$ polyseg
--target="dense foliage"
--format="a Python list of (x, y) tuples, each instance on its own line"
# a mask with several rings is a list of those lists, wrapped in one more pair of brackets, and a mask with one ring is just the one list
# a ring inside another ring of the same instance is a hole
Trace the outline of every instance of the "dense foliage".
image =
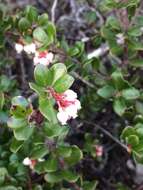
[[(108, 16), (104, 22), (96, 28), (93, 36), (83, 40), (76, 40), (76, 35), (74, 42), (70, 43), (66, 36), (61, 35), (62, 29), (51, 22), (47, 13), (42, 13), (36, 8), (30, 5), (23, 10), (17, 10), (15, 14), (5, 14), (5, 10), (1, 9), (0, 14), (0, 47), (1, 51), (0, 56), (0, 123), (1, 127), (0, 132), (1, 136), (0, 141), (0, 190), (20, 190), (24, 189), (35, 190), (73, 190), (91, 190), (100, 189), (113, 190), (111, 189), (123, 190), (136, 188), (136, 184), (133, 181), (132, 174), (129, 176), (129, 169), (126, 164), (129, 160), (134, 164), (143, 164), (143, 107), (142, 72), (143, 62), (142, 57), (143, 45), (142, 41), (143, 29), (143, 16), (140, 15), (140, 7), (141, 2), (138, 0), (104, 0), (99, 3), (100, 11)], [(89, 29), (94, 27), (94, 23), (98, 21), (98, 12), (91, 10), (85, 15), (89, 25)], [(95, 49), (92, 53), (87, 53), (88, 46), (86, 43), (89, 39), (91, 47)], [(115, 176), (110, 181), (110, 175), (115, 171)], [(90, 6), (94, 5), (93, 1), (88, 1)], [(117, 157), (121, 162), (114, 163)], [(120, 172), (123, 166), (125, 173)]]

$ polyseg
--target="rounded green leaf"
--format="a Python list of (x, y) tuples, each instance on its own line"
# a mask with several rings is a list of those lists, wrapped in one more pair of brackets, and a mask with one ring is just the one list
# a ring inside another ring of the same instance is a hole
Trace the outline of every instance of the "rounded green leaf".
[(44, 170), (47, 172), (55, 172), (58, 168), (58, 163), (57, 159), (56, 159), (52, 157), (49, 157), (51, 158), (47, 158), (49, 159), (45, 161), (44, 164)]
[(68, 164), (72, 166), (73, 165), (77, 163), (83, 158), (83, 154), (81, 150), (75, 145), (73, 146), (72, 147), (72, 152), (70, 156), (70, 157), (65, 158), (65, 160)]
[(83, 186), (83, 190), (95, 190), (97, 186), (98, 182), (96, 181), (84, 181)]
[[(52, 81), (51, 74), (51, 73), (47, 67), (43, 65), (40, 64), (36, 66), (34, 72), (34, 76), (37, 84), (43, 87), (46, 87), (51, 84), (51, 79)], [(37, 91), (37, 86), (36, 89)], [(39, 87), (38, 90), (39, 92)]]
[(133, 100), (139, 98), (140, 94), (139, 90), (138, 90), (134, 88), (128, 88), (130, 89), (126, 89), (122, 91), (122, 96), (127, 100)]
[(135, 125), (135, 129), (138, 135), (142, 137), (143, 135), (143, 124), (142, 123), (138, 123)]
[(120, 98), (118, 98), (114, 100), (113, 107), (115, 112), (120, 116), (122, 116), (124, 113), (127, 107), (126, 106), (124, 99)]
[(60, 157), (65, 157), (63, 158), (69, 157), (70, 157), (70, 156), (72, 152), (72, 148), (69, 146), (60, 146), (57, 148), (57, 152)]
[(18, 26), (21, 31), (25, 31), (30, 28), (31, 24), (30, 26), (30, 23), (27, 18), (24, 17), (20, 19), (18, 25)]
[(74, 81), (74, 78), (71, 76), (67, 74), (65, 75), (60, 78), (55, 82), (54, 86), (53, 86), (56, 92), (60, 93), (64, 92), (70, 88)]
[(116, 71), (112, 73), (111, 77), (114, 85), (118, 90), (121, 90), (130, 86), (128, 82), (124, 79), (122, 74), (120, 70), (116, 70)]
[(2, 109), (4, 105), (5, 101), (4, 93), (0, 92), (0, 109)]
[(38, 24), (42, 26), (46, 25), (48, 22), (48, 14), (45, 13), (41, 15), (38, 17)]
[(39, 145), (35, 147), (34, 147), (31, 153), (31, 158), (34, 159), (38, 159), (42, 158), (49, 153), (49, 152), (48, 148), (43, 145)]
[(97, 94), (103, 98), (107, 99), (113, 96), (115, 92), (115, 90), (112, 86), (108, 85), (107, 85), (103, 87), (99, 89), (98, 88)]
[(26, 8), (25, 12), (26, 14), (27, 19), (31, 22), (31, 23), (36, 21), (38, 17), (38, 13), (36, 8), (32, 6), (28, 5)]
[(133, 146), (133, 147), (139, 144), (139, 137), (136, 135), (129, 135), (131, 136), (127, 137), (127, 143)]
[(129, 126), (129, 127), (124, 128), (121, 135), (121, 138), (125, 140), (125, 139), (131, 135), (135, 135), (136, 133), (135, 129), (134, 128)]
[(17, 96), (13, 98), (12, 101), (12, 105), (17, 106), (21, 106), (19, 107), (25, 108), (29, 107), (29, 102), (26, 100), (27, 99), (22, 96)]
[(44, 176), (45, 181), (47, 181), (49, 183), (57, 183), (63, 180), (63, 178), (60, 172), (56, 172), (52, 173), (49, 173)]
[(14, 138), (13, 137), (12, 142), (10, 148), (10, 149), (13, 153), (17, 153), (21, 147), (22, 147), (24, 142), (22, 141), (18, 141)]
[(53, 80), (52, 84), (53, 84), (59, 79), (67, 73), (67, 69), (65, 65), (62, 63), (56, 63), (58, 64), (54, 64), (51, 68), (50, 70), (53, 74)]
[(68, 128), (66, 126), (62, 126), (62, 128), (59, 124), (55, 123), (57, 124), (49, 123), (45, 123), (44, 127), (44, 131), (47, 137), (48, 135), (49, 138), (56, 137), (60, 137), (64, 132), (65, 134), (65, 129), (67, 131)]
[(0, 190), (17, 190), (17, 188), (13, 186), (10, 185), (6, 186), (0, 187)]
[(57, 120), (56, 111), (55, 111), (51, 100), (47, 98), (44, 98), (40, 97), (39, 100), (39, 107), (40, 111), (43, 115), (44, 117), (48, 119), (48, 121), (52, 122), (53, 123), (58, 123)]
[(33, 32), (33, 35), (34, 39), (44, 44), (47, 44), (48, 42), (48, 36), (42, 27), (40, 27), (36, 28)]
[(33, 127), (27, 126), (25, 127), (24, 127), (14, 130), (14, 135), (17, 140), (22, 141), (29, 139), (33, 132)]
[(78, 180), (79, 176), (79, 175), (68, 170), (64, 170), (66, 171), (62, 171), (62, 175), (64, 179), (65, 180), (71, 183), (74, 183)]
[(27, 121), (23, 118), (19, 118), (11, 117), (8, 121), (7, 123), (8, 127), (12, 128), (13, 129), (17, 129), (23, 127), (27, 125)]

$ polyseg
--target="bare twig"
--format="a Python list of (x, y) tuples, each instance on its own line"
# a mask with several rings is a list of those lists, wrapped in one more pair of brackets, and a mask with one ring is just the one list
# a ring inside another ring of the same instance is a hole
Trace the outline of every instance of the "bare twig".
[(82, 78), (79, 74), (73, 71), (71, 73), (74, 77), (78, 79), (91, 88), (95, 88), (95, 86), (91, 83)]
[(27, 86), (26, 75), (25, 66), (24, 68), (24, 63), (23, 56), (21, 56), (20, 59), (21, 75), (22, 81), (22, 85), (23, 87)]
[(100, 45), (102, 46), (100, 47), (87, 55), (88, 60), (89, 59), (93, 59), (91, 58), (97, 57), (97, 58), (105, 54), (109, 51), (109, 46), (106, 44), (102, 44), (104, 45)]
[(106, 136), (107, 136), (119, 145), (125, 150), (128, 151), (128, 147), (124, 144), (122, 143), (109, 132), (105, 129), (98, 125), (92, 122), (86, 121), (85, 121), (87, 124), (92, 125), (96, 128), (103, 132)]
[(51, 20), (54, 24), (55, 22), (55, 15), (57, 4), (58, 4), (58, 0), (54, 0), (51, 10)]

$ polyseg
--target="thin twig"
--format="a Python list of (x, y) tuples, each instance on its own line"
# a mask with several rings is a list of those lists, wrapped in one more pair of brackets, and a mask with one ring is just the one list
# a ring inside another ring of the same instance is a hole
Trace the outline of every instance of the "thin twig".
[(51, 20), (54, 24), (55, 22), (55, 15), (57, 4), (58, 4), (58, 0), (54, 0), (51, 10)]
[(125, 150), (126, 150), (127, 152), (128, 148), (125, 144), (122, 143), (109, 132), (107, 130), (96, 124), (88, 121), (85, 121), (87, 124), (92, 125), (101, 131), (107, 136), (119, 145)]
[(104, 55), (105, 54), (109, 51), (109, 47), (106, 43), (102, 45), (97, 49), (90, 53), (88, 53), (87, 58), (89, 59), (93, 59), (91, 58), (97, 57), (97, 58)]
[(23, 56), (21, 56), (20, 59), (20, 63), (21, 73), (22, 83), (22, 87), (26, 87), (27, 85), (26, 77), (26, 73), (24, 63)]
[(77, 73), (73, 71), (71, 73), (74, 77), (78, 79), (91, 88), (95, 88), (95, 86), (91, 83), (84, 79)]

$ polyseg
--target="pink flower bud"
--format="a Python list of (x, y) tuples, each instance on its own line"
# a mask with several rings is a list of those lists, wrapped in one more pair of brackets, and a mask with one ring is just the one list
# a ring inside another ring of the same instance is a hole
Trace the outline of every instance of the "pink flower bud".
[(99, 145), (97, 145), (96, 148), (96, 153), (97, 157), (101, 157), (103, 154), (103, 147)]

